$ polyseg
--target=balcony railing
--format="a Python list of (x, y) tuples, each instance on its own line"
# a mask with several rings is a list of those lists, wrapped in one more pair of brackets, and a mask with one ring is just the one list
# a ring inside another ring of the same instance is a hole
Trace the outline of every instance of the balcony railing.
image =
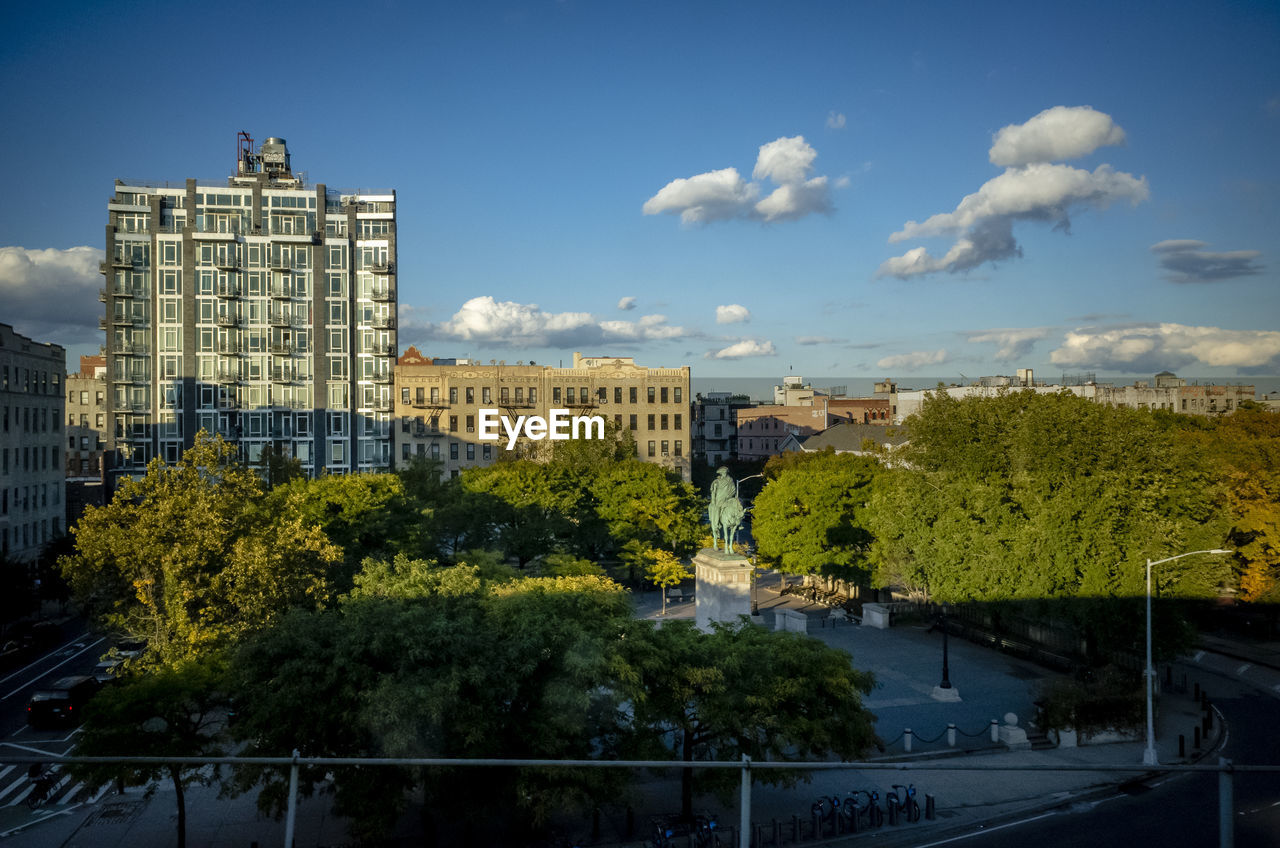
[(395, 263), (389, 261), (388, 262), (374, 263), (369, 266), (368, 270), (375, 274), (390, 274), (395, 272)]
[(376, 316), (371, 319), (371, 326), (375, 328), (384, 329), (394, 328), (395, 324), (395, 317), (387, 315), (389, 316)]
[(370, 292), (369, 298), (376, 302), (389, 302), (392, 298), (392, 294), (389, 287), (375, 287)]

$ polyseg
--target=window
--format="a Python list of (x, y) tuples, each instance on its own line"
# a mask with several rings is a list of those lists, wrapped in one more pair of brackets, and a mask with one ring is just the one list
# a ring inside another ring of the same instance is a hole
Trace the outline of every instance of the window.
[(482, 403), (487, 404), (492, 403), (492, 399), (491, 388), (486, 386), (482, 388)]
[(633, 431), (638, 429), (638, 416), (635, 414), (631, 414), (629, 417), (628, 428)]
[(406, 405), (410, 403), (410, 391), (409, 387), (401, 387), (401, 403)]
[[(673, 391), (675, 403), (682, 403), (682, 387), (674, 387)], [(677, 456), (679, 453), (677, 449)]]
[(682, 430), (682, 414), (674, 414), (674, 429), (678, 430)]
[(475, 415), (466, 415), (466, 432), (475, 432)]
[(440, 447), (438, 443), (433, 443), (431, 446), (431, 459), (440, 459)]
[(528, 400), (530, 404), (535, 404), (537, 401), (537, 391), (536, 387), (529, 387), (529, 396)]
[(656, 429), (655, 423), (656, 419), (656, 415), (652, 414), (647, 415), (647, 429), (651, 431)]
[(617, 385), (614, 389), (614, 404), (622, 404), (622, 387)]
[(665, 430), (669, 429), (669, 416), (666, 414), (662, 414), (660, 417), (661, 429)]
[(621, 429), (622, 425), (622, 418), (621, 414), (614, 414), (614, 423), (616, 428)]
[(439, 403), (440, 399), (440, 387), (431, 387), (430, 393), (431, 403), (434, 405)]
[(458, 428), (458, 415), (449, 415), (449, 432), (456, 432)]
[(509, 388), (504, 386), (500, 388), (500, 401), (503, 405), (510, 403), (509, 392)]
[(661, 387), (660, 395), (662, 404), (668, 403), (668, 398), (669, 394), (668, 387)]
[(515, 387), (515, 402), (518, 404), (523, 403), (524, 397), (524, 387)]
[(475, 445), (472, 443), (468, 443), (466, 446), (466, 459), (470, 461), (474, 461), (475, 457)]
[(661, 455), (665, 457), (665, 456), (669, 456), (669, 443), (666, 439), (661, 442)]
[(651, 440), (647, 444), (648, 450), (648, 457), (656, 457), (656, 442)]
[(629, 388), (629, 402), (632, 404), (636, 404), (638, 401), (638, 388), (633, 386)]
[(567, 404), (572, 405), (575, 403), (575, 387), (569, 387), (565, 389), (565, 398)]
[(486, 444), (482, 446), (482, 460), (488, 461), (492, 459), (492, 445)]
[(474, 387), (466, 387), (465, 392), (465, 404), (474, 404)]
[(651, 404), (655, 402), (656, 394), (656, 388), (650, 385), (647, 389), (647, 402)]
[(459, 447), (457, 442), (450, 442), (450, 460), (457, 460), (459, 457)]
[(674, 443), (674, 454), (677, 458), (682, 456), (682, 441), (677, 439)]
[(449, 403), (452, 405), (458, 403), (458, 389), (455, 387), (449, 387)]

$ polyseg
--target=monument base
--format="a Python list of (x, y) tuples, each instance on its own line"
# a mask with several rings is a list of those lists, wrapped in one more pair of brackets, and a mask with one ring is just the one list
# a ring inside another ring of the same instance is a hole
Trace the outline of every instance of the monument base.
[(940, 686), (935, 686), (932, 692), (931, 697), (936, 700), (947, 702), (958, 702), (962, 700), (958, 691), (955, 687), (945, 688), (945, 689)]
[(706, 633), (712, 630), (712, 623), (737, 623), (740, 616), (751, 616), (751, 579), (754, 568), (747, 558), (739, 554), (730, 554), (714, 549), (704, 548), (694, 557), (695, 575), (695, 621), (698, 628)]

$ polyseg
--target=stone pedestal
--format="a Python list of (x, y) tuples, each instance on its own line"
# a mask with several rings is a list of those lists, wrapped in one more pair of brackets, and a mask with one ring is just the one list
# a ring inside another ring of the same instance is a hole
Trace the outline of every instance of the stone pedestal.
[(960, 695), (958, 689), (953, 686), (945, 689), (940, 686), (935, 686), (930, 696), (935, 700), (947, 702), (958, 702), (962, 700)]
[(1012, 713), (1006, 713), (1004, 717), (1004, 723), (998, 727), (998, 735), (999, 741), (1007, 746), (1010, 750), (1029, 749), (1031, 744), (1024, 729), (1018, 727), (1018, 717)]
[(880, 604), (863, 604), (862, 625), (872, 627), (879, 629), (888, 629), (890, 625), (890, 612), (888, 608)]
[(808, 633), (808, 617), (803, 613), (796, 610), (778, 609), (775, 613), (775, 630), (793, 632)]
[(751, 616), (751, 580), (753, 568), (747, 557), (736, 554), (729, 554), (713, 549), (704, 548), (694, 558), (696, 585), (695, 619), (697, 628), (705, 632), (711, 632), (711, 622), (737, 623), (739, 616)]

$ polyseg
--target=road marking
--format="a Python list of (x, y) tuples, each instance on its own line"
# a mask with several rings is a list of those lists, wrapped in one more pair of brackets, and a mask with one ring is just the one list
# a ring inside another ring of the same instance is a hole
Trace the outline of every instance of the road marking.
[(46, 676), (53, 671), (92, 648), (101, 642), (105, 641), (105, 637), (101, 637), (94, 642), (77, 652), (68, 657), (61, 662), (51, 667), (42, 673), (22, 684), (17, 688), (1, 697), (0, 695), (0, 700), (5, 700), (23, 690), (28, 686)]
[(932, 848), (936, 846), (944, 845), (983, 835), (1003, 829), (1029, 823), (1056, 815), (1056, 812), (1048, 812), (1023, 820), (1011, 822), (993, 827), (980, 829), (973, 832), (932, 842), (919, 845), (915, 848)]
[(88, 799), (87, 804), (94, 804), (110, 789), (112, 784), (109, 782), (102, 785), (92, 797)]
[(9, 772), (13, 771), (16, 766), (12, 765), (6, 767), (2, 770), (0, 770), (0, 779), (3, 779)]
[[(59, 756), (65, 756), (66, 752), (59, 754), (54, 754), (40, 748), (26, 746), (15, 743), (6, 742), (0, 743), (0, 747), (7, 747), (44, 756), (52, 757)], [(53, 741), (66, 741), (64, 740), (50, 740)]]
[(24, 778), (19, 778), (0, 791), (0, 800), (23, 784)]
[(86, 631), (62, 646), (33, 661), (23, 668), (13, 672), (6, 676), (0, 679), (0, 685), (2, 685), (12, 678), (23, 673), (32, 667), (44, 661), (50, 657), (80, 641), (90, 634)]
[(1193, 662), (1200, 663), (1205, 654), (1205, 652), (1201, 650), (1202, 651), (1196, 651), (1192, 658)]
[(1236, 675), (1243, 675), (1246, 671), (1252, 667), (1252, 663), (1246, 663), (1236, 668)]

